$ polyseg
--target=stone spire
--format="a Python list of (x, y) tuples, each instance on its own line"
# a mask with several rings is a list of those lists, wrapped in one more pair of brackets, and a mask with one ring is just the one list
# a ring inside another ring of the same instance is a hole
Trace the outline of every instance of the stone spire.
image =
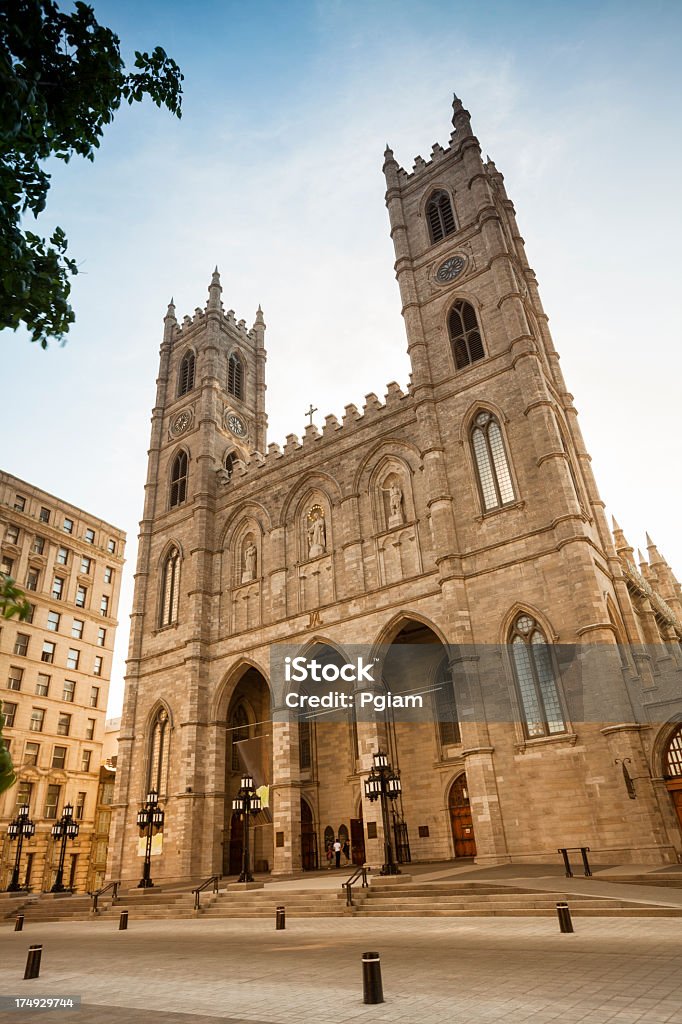
[(169, 340), (172, 336), (175, 325), (176, 327), (177, 322), (175, 314), (175, 307), (173, 297), (171, 297), (164, 319), (164, 341)]
[(634, 550), (625, 537), (621, 528), (613, 516), (612, 518), (612, 529), (616, 551), (618, 555), (633, 563), (634, 563)]
[(221, 295), (222, 289), (220, 281), (220, 277), (217, 266), (216, 266), (212, 276), (209, 288), (209, 295), (207, 305), (207, 311), (215, 310), (220, 312), (222, 309)]
[(469, 111), (464, 108), (461, 100), (453, 92), (453, 101), (452, 106), (453, 110), (452, 123), (454, 127), (457, 138), (461, 140), (463, 137), (473, 135), (471, 127)]

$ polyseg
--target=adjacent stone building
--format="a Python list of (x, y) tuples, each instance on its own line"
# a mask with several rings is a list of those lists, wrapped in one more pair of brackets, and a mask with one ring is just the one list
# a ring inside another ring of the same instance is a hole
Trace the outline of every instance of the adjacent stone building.
[[(661, 665), (679, 679), (682, 606), (680, 586), (653, 544), (640, 570), (620, 529), (611, 532), (502, 175), (491, 160), (484, 161), (466, 109), (455, 99), (451, 140), (407, 171), (385, 150), (386, 197), (412, 372), (407, 392), (391, 382), (383, 400), (370, 393), (362, 409), (347, 405), (342, 422), (328, 415), (323, 426), (266, 446), (264, 317), (259, 307), (252, 329), (222, 308), (220, 275), (213, 273), (206, 306), (178, 323), (172, 303), (166, 313), (151, 437), (117, 775), (109, 876), (132, 879), (140, 874), (136, 812), (149, 787), (158, 790), (165, 813), (163, 848), (153, 865), (155, 878), (186, 878), (238, 871), (243, 825), (232, 809), (243, 761), (269, 784), (269, 810), (255, 818), (252, 846), (256, 865), (282, 874), (319, 865), (329, 839), (349, 837), (354, 862), (383, 862), (381, 813), (362, 790), (375, 750), (384, 748), (402, 777), (402, 798), (392, 806), (392, 837), (400, 859), (429, 860), (476, 856), (480, 863), (556, 859), (558, 847), (589, 845), (596, 861), (671, 862), (681, 858), (682, 737), (676, 709), (654, 723), (632, 713), (605, 722), (572, 717), (560, 645), (597, 645), (619, 655), (619, 689), (655, 693)], [(407, 723), (394, 717), (288, 720), (274, 694), (270, 653), (279, 642), (325, 663), (344, 664), (358, 643), (374, 653), (387, 691), (412, 680), (434, 702), (431, 719)], [(476, 659), (463, 655), (474, 644), (499, 650), (498, 681), (509, 695), (512, 717), (472, 717), (463, 706)]]
[(50, 831), (66, 803), (71, 803), (81, 830), (78, 839), (68, 845), (64, 884), (84, 892), (93, 880), (89, 868), (103, 744), (105, 718), (126, 534), (108, 523), (12, 475), (0, 471), (0, 572), (15, 579), (32, 605), (29, 620), (0, 620), (0, 695), (5, 721), (4, 733), (19, 782), (0, 797), (0, 885), (6, 889), (14, 864), (15, 844), (7, 838), (7, 827), (20, 805), (27, 803), (36, 826), (35, 837), (24, 845), (20, 879), (37, 892), (52, 887), (59, 853)]

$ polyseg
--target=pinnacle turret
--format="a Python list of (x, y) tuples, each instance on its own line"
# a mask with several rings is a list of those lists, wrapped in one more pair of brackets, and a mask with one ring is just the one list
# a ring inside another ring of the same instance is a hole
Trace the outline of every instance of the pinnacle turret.
[(220, 311), (222, 308), (221, 296), (222, 288), (220, 281), (220, 276), (217, 265), (212, 275), (211, 282), (209, 286), (209, 295), (206, 309)]
[(465, 109), (460, 99), (453, 92), (453, 100), (452, 107), (453, 111), (452, 122), (457, 137), (461, 139), (462, 137), (473, 134), (471, 128), (469, 111)]

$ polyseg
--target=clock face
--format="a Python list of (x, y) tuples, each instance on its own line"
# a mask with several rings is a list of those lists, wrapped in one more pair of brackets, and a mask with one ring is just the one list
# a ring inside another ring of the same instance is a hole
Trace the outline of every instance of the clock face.
[(227, 427), (233, 434), (239, 437), (244, 437), (246, 434), (246, 427), (242, 419), (237, 415), (231, 412), (227, 417)]
[(439, 282), (444, 283), (450, 282), (460, 275), (464, 269), (465, 265), (465, 261), (463, 257), (459, 256), (454, 256), (447, 259), (441, 264), (436, 273), (436, 278)]

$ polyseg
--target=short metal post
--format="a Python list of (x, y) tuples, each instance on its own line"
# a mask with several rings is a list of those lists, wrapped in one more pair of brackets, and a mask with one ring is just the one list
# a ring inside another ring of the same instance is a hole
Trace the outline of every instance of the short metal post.
[(15, 926), (14, 931), (22, 931), (24, 923), (24, 914), (18, 914), (15, 921)]
[(375, 1004), (384, 1002), (381, 972), (380, 956), (378, 952), (366, 952), (362, 954), (363, 974), (363, 1002), (366, 1004)]
[(565, 876), (569, 878), (573, 877), (573, 875), (568, 855), (568, 851), (567, 848), (562, 848), (557, 851), (562, 854), (564, 862), (565, 870)]
[(128, 926), (128, 909), (123, 909), (120, 914), (119, 926), (119, 930), (127, 930)]
[(590, 849), (589, 847), (581, 847), (581, 852), (584, 869), (584, 873), (585, 877), (590, 877), (592, 876), (587, 855)]
[(556, 905), (559, 923), (561, 933), (573, 933), (574, 929), (572, 923), (569, 907), (567, 902), (556, 903)]
[(277, 906), (276, 911), (276, 930), (285, 930), (285, 906)]
[(26, 967), (24, 976), (24, 980), (33, 979), (39, 977), (42, 951), (42, 945), (31, 945), (29, 948)]

